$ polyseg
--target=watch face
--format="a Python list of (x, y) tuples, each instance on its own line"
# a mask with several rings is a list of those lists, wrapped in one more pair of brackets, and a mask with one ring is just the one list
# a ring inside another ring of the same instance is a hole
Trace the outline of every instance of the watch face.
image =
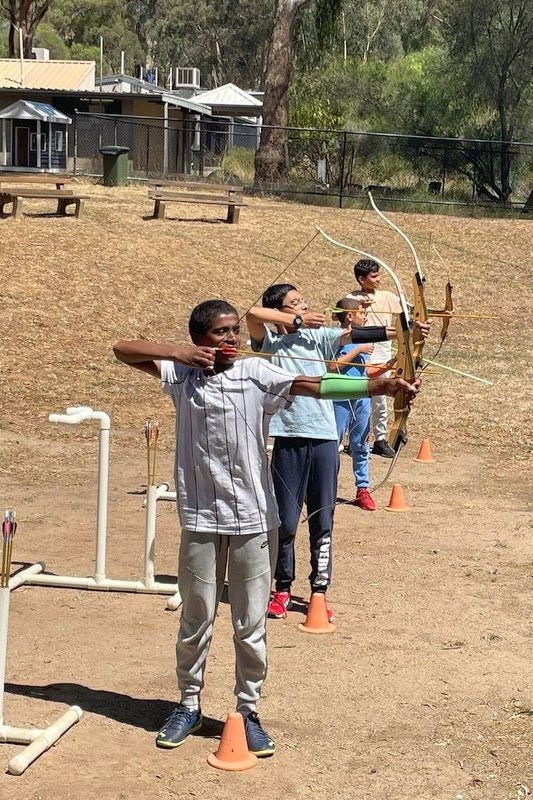
[(293, 321), (294, 326), (298, 328), (299, 327), (303, 324), (303, 319), (301, 315), (296, 315)]

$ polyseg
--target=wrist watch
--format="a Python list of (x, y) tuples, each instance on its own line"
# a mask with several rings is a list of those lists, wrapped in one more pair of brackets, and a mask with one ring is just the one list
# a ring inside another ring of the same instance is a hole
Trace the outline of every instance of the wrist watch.
[(302, 316), (298, 314), (294, 318), (293, 322), (293, 326), (297, 329), (298, 329), (302, 326), (304, 321)]

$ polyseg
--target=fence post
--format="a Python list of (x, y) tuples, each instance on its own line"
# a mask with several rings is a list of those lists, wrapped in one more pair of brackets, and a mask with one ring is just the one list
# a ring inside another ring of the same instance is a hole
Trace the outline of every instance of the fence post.
[[(73, 174), (76, 175), (77, 173), (78, 147), (78, 112), (76, 108), (74, 111), (73, 152)], [(68, 152), (67, 157), (68, 159)]]
[(150, 125), (147, 125), (146, 128), (147, 133), (146, 150), (146, 158), (145, 169), (146, 177), (149, 177), (149, 167), (150, 161), (149, 163), (150, 153)]
[[(200, 177), (204, 178), (205, 149), (206, 143), (206, 133), (204, 123), (202, 119), (200, 119), (199, 123), (199, 139), (198, 162), (198, 173)], [(206, 121), (205, 125), (208, 123)]]
[(473, 177), (472, 186), (472, 199), (475, 205), (476, 199), (476, 191), (477, 169), (477, 141), (474, 141)]
[(344, 178), (345, 168), (345, 163), (347, 140), (347, 133), (345, 130), (343, 133), (343, 142), (341, 160), (339, 182), (339, 208), (342, 209), (343, 191)]
[(168, 141), (168, 102), (164, 102), (164, 117), (163, 140), (163, 177), (167, 176), (168, 170), (169, 157), (168, 146), (169, 142)]

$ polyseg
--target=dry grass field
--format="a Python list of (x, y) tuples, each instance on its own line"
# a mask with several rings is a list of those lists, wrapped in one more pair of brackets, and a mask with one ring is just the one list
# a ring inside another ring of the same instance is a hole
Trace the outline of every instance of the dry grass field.
[[(442, 305), (445, 281), (452, 279), (457, 311), (498, 316), (497, 320), (454, 319), (438, 361), (494, 381), (491, 387), (442, 372), (427, 374), (409, 421), (409, 440), (392, 477), (402, 484), (411, 512), (393, 515), (385, 510), (391, 483), (376, 492), (379, 510), (371, 515), (346, 504), (336, 509), (334, 581), (330, 593), (338, 631), (328, 637), (307, 637), (298, 632), (299, 612), (269, 623), (270, 672), (260, 709), (262, 721), (277, 741), (277, 754), (243, 775), (218, 773), (206, 764), (206, 755), (216, 749), (220, 722), (233, 707), (232, 643), (228, 607), (222, 604), (208, 667), (203, 709), (211, 723), (173, 753), (156, 750), (153, 736), (176, 698), (173, 645), (178, 614), (166, 611), (163, 597), (25, 586), (12, 593), (4, 713), (6, 724), (43, 726), (73, 702), (85, 709), (82, 720), (20, 778), (0, 773), (0, 798), (73, 800), (90, 794), (105, 800), (208, 798), (231, 800), (244, 792), (263, 800), (321, 797), (364, 800), (517, 800), (533, 792), (533, 683), (531, 665), (533, 594), (533, 522), (529, 474), (533, 465), (531, 386), (533, 263), (532, 221), (392, 214), (417, 245), (427, 278), (427, 298), (432, 307)], [(114, 189), (85, 185), (89, 196), (84, 220), (52, 218), (29, 204), (23, 220), (0, 219), (1, 376), (0, 413), (0, 502), (17, 510), (19, 525), (14, 547), (15, 566), (43, 559), (51, 572), (90, 576), (94, 568), (97, 426), (53, 427), (47, 414), (78, 403), (109, 412), (112, 418), (108, 566), (110, 577), (138, 578), (142, 567), (144, 516), (136, 490), (146, 482), (146, 456), (141, 428), (148, 417), (161, 422), (157, 478), (172, 477), (172, 409), (155, 382), (115, 362), (111, 348), (116, 339), (141, 337), (184, 342), (190, 307), (205, 298), (223, 296), (244, 312), (313, 236), (317, 224), (338, 239), (378, 254), (394, 267), (408, 288), (414, 268), (405, 245), (369, 211), (327, 209), (251, 198), (238, 226), (217, 221), (218, 207), (174, 205), (166, 222), (151, 221), (146, 187)], [(316, 237), (281, 279), (297, 284), (316, 310), (331, 306), (353, 286), (352, 256)], [(158, 516), (157, 567), (160, 574), (174, 574), (179, 533), (171, 503), (161, 503)], [(300, 526), (297, 592), (307, 594), (306, 525)], [(435, 465), (413, 462), (422, 437), (431, 439)], [(349, 498), (353, 487), (349, 458), (342, 457), (341, 495)], [(389, 464), (374, 456), (370, 467), (374, 484)], [(439, 325), (436, 321), (424, 354), (437, 351)], [(4, 766), (20, 746), (1, 744), (0, 755)]]

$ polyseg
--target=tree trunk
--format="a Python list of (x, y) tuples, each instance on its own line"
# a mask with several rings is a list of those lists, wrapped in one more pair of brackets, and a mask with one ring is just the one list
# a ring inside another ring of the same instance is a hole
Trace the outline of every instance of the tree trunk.
[(18, 10), (18, 24), (22, 32), (23, 48), (23, 56), (28, 59), (32, 58), (33, 41), (37, 28), (48, 10), (50, 0), (20, 0)]
[(263, 105), (263, 124), (261, 132), (260, 144), (255, 157), (255, 186), (273, 185), (278, 186), (286, 181), (289, 168), (287, 123), (288, 125), (288, 96), (291, 73), (292, 40), (297, 12), (311, 0), (277, 0), (277, 6), (273, 29), (269, 43)]
[(16, 58), (15, 41), (15, 27), (17, 24), (17, 17), (16, 13), (17, 11), (16, 0), (10, 0), (8, 4), (2, 4), (3, 8), (7, 11), (7, 17), (9, 21), (8, 40), (8, 58)]

